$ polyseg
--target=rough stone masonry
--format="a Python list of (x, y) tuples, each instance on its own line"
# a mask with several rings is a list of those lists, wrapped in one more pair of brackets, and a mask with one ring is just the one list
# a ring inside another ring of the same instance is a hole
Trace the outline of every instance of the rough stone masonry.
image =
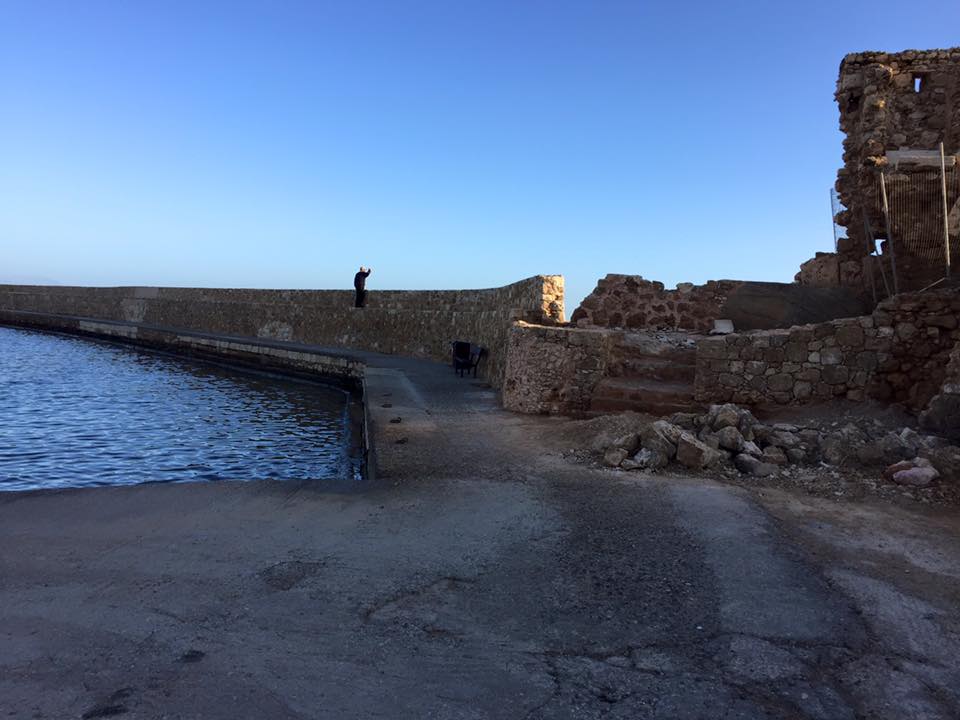
[[(941, 141), (950, 164), (960, 150), (960, 48), (921, 51), (913, 50), (898, 53), (870, 52), (848, 54), (841, 63), (835, 98), (839, 107), (841, 131), (845, 132), (843, 166), (838, 172), (836, 187), (845, 210), (835, 219), (846, 228), (847, 238), (841, 238), (836, 253), (821, 253), (803, 265), (797, 279), (803, 284), (841, 286), (856, 289), (866, 294), (871, 284), (882, 287), (881, 261), (888, 280), (892, 278), (891, 250), (895, 250), (900, 291), (918, 290), (943, 276), (944, 259), (934, 246), (920, 253), (916, 246), (921, 226), (935, 214), (942, 220), (942, 200), (939, 191), (939, 158), (920, 165), (901, 164), (897, 157), (908, 151), (938, 151)], [(889, 246), (879, 184), (879, 171), (887, 170), (892, 193), (898, 184), (912, 193), (903, 217), (897, 218), (893, 229), (895, 248)], [(950, 194), (951, 243), (957, 247), (960, 230), (960, 201), (952, 188)], [(886, 239), (882, 260), (871, 256), (875, 239)]]

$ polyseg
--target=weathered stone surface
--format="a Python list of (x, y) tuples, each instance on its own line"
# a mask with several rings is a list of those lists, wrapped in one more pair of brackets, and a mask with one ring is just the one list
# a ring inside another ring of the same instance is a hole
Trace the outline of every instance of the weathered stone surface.
[(628, 456), (633, 455), (640, 448), (640, 438), (639, 434), (634, 432), (635, 433), (628, 433), (617, 438), (613, 441), (613, 446), (624, 450)]
[[(910, 410), (919, 411), (929, 404), (923, 415), (921, 426), (960, 438), (960, 356), (948, 365), (949, 354), (960, 343), (960, 328), (948, 329), (944, 307), (960, 317), (960, 292), (946, 289), (915, 294), (901, 294), (882, 302), (871, 316), (831, 321), (819, 325), (728, 336), (713, 348), (709, 362), (698, 361), (695, 383), (697, 399), (704, 403), (719, 400), (742, 404), (809, 403), (840, 397), (856, 403), (871, 399), (904, 403)], [(754, 357), (762, 359), (762, 374), (752, 375), (746, 369)], [(743, 381), (724, 385), (719, 378), (728, 375), (742, 375)]]
[[(835, 96), (840, 112), (840, 126), (844, 133), (844, 167), (838, 172), (836, 187), (845, 209), (836, 217), (839, 223), (846, 226), (847, 239), (837, 245), (838, 285), (858, 288), (865, 294), (883, 281), (877, 259), (869, 257), (874, 237), (867, 237), (866, 225), (874, 229), (884, 227), (883, 207), (877, 188), (877, 172), (896, 165), (899, 178), (927, 172), (931, 169), (898, 162), (890, 155), (905, 148), (935, 151), (941, 141), (945, 143), (949, 154), (958, 152), (957, 141), (951, 130), (960, 124), (960, 113), (954, 88), (960, 81), (960, 56), (954, 51), (931, 50), (894, 53), (860, 53), (847, 55), (842, 62)], [(897, 248), (897, 280), (901, 292), (920, 289), (943, 277), (943, 259), (907, 237)], [(894, 220), (901, 228), (913, 228), (926, 220), (930, 193), (921, 181), (901, 182), (888, 185), (889, 198), (897, 214)], [(885, 274), (891, 273), (888, 258), (884, 256)]]
[(697, 419), (698, 415), (695, 413), (682, 413), (675, 413), (669, 417), (668, 422), (684, 430), (696, 430), (697, 424)]
[(713, 430), (717, 431), (726, 427), (737, 427), (740, 421), (740, 410), (735, 404), (711, 405), (708, 414), (708, 423)]
[(779, 466), (786, 465), (788, 461), (785, 453), (781, 448), (771, 445), (763, 449), (762, 459), (766, 462)]
[(766, 439), (769, 444), (775, 446), (785, 449), (796, 447), (800, 444), (800, 439), (798, 435), (793, 432), (779, 430), (769, 433)]
[(353, 307), (353, 290), (274, 290), (222, 288), (90, 288), (62, 286), (24, 288), (0, 285), (0, 309), (18, 309), (138, 323), (242, 337), (257, 337), (430, 358), (443, 362), (450, 361), (450, 340), (462, 339), (486, 348), (488, 353), (479, 366), (479, 373), (498, 389), (504, 384), (508, 339), (511, 327), (517, 318), (547, 324), (563, 321), (563, 278), (559, 276), (537, 276), (499, 288), (475, 290), (370, 291), (368, 306), (359, 310)]
[(954, 439), (960, 439), (960, 341), (952, 350), (946, 367), (942, 386), (921, 414), (919, 420), (921, 427), (937, 432)]
[(633, 459), (639, 468), (651, 470), (659, 469), (667, 466), (669, 462), (669, 458), (663, 453), (659, 451), (646, 448), (642, 448)]
[(579, 326), (628, 327), (693, 330), (703, 332), (712, 331), (716, 320), (729, 319), (738, 330), (781, 328), (845, 316), (858, 315), (864, 311), (863, 302), (855, 294), (838, 287), (820, 287), (790, 283), (778, 283), (723, 280), (709, 281), (703, 285), (681, 284), (674, 290), (665, 289), (664, 284), (635, 275), (609, 274), (600, 280), (594, 290), (573, 313), (571, 321)]
[(741, 473), (763, 477), (776, 474), (778, 468), (774, 465), (763, 461), (748, 454), (742, 453), (734, 456), (734, 465)]
[(641, 432), (640, 442), (643, 448), (662, 454), (668, 459), (675, 457), (677, 450), (676, 444), (684, 431), (680, 428), (664, 421), (657, 421), (645, 427)]
[(683, 432), (683, 428), (664, 420), (657, 420), (650, 425), (651, 429), (666, 439), (671, 443), (675, 445)]
[(714, 449), (719, 449), (720, 446), (718, 435), (705, 427), (697, 435), (697, 439), (706, 445)]
[(742, 451), (744, 447), (744, 438), (736, 427), (732, 426), (727, 426), (720, 429), (716, 434), (720, 448), (733, 452), (738, 453)]
[(619, 467), (622, 461), (626, 459), (628, 455), (627, 451), (622, 448), (617, 447), (613, 447), (604, 452), (603, 459), (603, 464), (608, 467)]
[(762, 451), (756, 443), (752, 441), (745, 441), (742, 450), (743, 453), (756, 457), (762, 456)]
[(859, 428), (851, 423), (836, 431), (831, 432), (822, 439), (821, 448), (824, 461), (833, 465), (844, 465), (856, 460), (858, 449), (867, 442), (867, 438)]
[(724, 455), (701, 441), (688, 432), (683, 432), (680, 437), (677, 447), (677, 461), (690, 469), (702, 469), (716, 465), (724, 459)]
[(791, 448), (785, 451), (787, 459), (790, 464), (802, 464), (807, 459), (805, 450), (798, 448)]
[(940, 474), (943, 479), (950, 482), (955, 482), (960, 481), (960, 447), (950, 445), (946, 446), (925, 449), (922, 451), (923, 455)]

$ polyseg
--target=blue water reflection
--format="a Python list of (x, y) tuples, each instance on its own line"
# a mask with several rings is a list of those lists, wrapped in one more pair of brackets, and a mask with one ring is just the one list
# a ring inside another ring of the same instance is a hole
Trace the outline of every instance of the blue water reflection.
[(0, 490), (229, 479), (356, 479), (360, 463), (350, 450), (349, 394), (333, 387), (243, 372), (89, 340), (0, 327)]

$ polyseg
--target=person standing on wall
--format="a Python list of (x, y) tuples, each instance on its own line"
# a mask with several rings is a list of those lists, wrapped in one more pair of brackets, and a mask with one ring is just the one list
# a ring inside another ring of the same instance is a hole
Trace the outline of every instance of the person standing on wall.
[(365, 288), (366, 278), (371, 274), (371, 269), (360, 265), (360, 270), (356, 274), (354, 280), (355, 292), (356, 290), (355, 305), (356, 308), (361, 308), (365, 306), (367, 297), (367, 292)]

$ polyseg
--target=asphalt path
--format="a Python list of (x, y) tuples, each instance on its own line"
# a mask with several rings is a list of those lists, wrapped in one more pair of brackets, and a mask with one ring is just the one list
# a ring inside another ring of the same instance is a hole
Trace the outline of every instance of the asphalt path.
[[(345, 492), (308, 482), (165, 484), (0, 494), (0, 718), (663, 718), (960, 718), (957, 611), (948, 607), (960, 577), (953, 536), (925, 555), (913, 546), (914, 562), (936, 556), (925, 568), (947, 595), (930, 597), (856, 564), (858, 552), (844, 513), (828, 517), (706, 479), (627, 474), (568, 464), (555, 450), (559, 420), (512, 415), (498, 409), (492, 389), (433, 363), (368, 355), (367, 389), (379, 470), (374, 482)], [(810, 535), (814, 515), (821, 529)]]

